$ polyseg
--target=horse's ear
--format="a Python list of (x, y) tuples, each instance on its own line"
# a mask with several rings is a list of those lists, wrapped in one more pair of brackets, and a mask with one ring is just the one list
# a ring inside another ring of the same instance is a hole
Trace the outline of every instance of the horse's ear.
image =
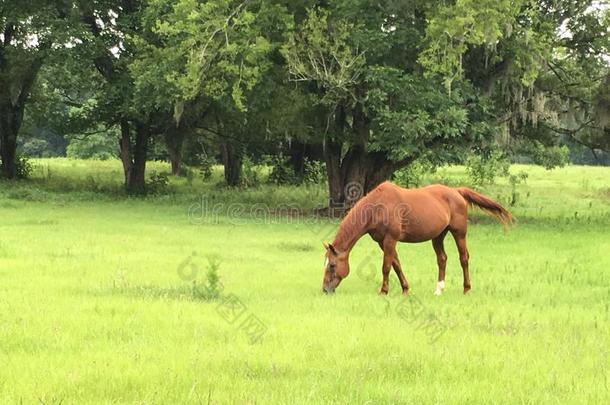
[(326, 250), (329, 250), (329, 244), (325, 242), (323, 242), (323, 245)]
[(327, 249), (331, 251), (334, 255), (338, 255), (338, 253), (334, 246), (332, 244), (328, 244), (328, 245)]

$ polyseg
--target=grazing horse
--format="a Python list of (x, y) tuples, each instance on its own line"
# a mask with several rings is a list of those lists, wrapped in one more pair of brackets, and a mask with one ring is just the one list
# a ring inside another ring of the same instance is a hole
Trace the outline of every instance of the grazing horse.
[(349, 273), (349, 253), (359, 239), (367, 233), (378, 243), (384, 254), (382, 270), (383, 278), (380, 294), (388, 294), (389, 270), (392, 266), (401, 283), (403, 294), (407, 294), (409, 285), (402, 271), (396, 248), (397, 242), (417, 243), (431, 240), (437, 257), (438, 270), (438, 279), (435, 295), (441, 295), (445, 287), (445, 270), (447, 258), (443, 243), (447, 232), (451, 232), (456, 242), (463, 274), (463, 290), (465, 295), (471, 288), (468, 266), (469, 254), (466, 242), (468, 206), (474, 205), (497, 218), (507, 228), (513, 221), (512, 215), (499, 204), (487, 197), (468, 188), (452, 188), (442, 185), (433, 185), (418, 189), (405, 189), (388, 182), (384, 182), (356, 203), (343, 220), (332, 244), (325, 244), (326, 249), (323, 291), (327, 293), (333, 293), (339, 284)]

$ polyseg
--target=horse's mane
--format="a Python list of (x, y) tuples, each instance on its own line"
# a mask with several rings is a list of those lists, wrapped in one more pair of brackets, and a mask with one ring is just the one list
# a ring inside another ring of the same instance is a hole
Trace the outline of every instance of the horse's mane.
[(348, 212), (341, 222), (334, 241), (333, 245), (342, 247), (347, 246), (352, 242), (354, 238), (361, 236), (363, 233), (363, 229), (367, 224), (370, 219), (371, 210), (369, 208), (369, 204), (374, 197), (380, 190), (384, 183), (377, 187), (365, 196), (360, 199)]

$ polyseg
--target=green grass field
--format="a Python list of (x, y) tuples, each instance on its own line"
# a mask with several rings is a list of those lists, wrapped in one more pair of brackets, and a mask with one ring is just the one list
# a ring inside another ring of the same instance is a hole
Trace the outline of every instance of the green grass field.
[[(332, 297), (321, 294), (323, 252), (322, 241), (332, 239), (338, 222), (271, 214), (282, 205), (322, 206), (326, 195), (323, 187), (262, 187), (241, 191), (218, 188), (219, 171), (207, 185), (199, 179), (172, 179), (171, 193), (140, 200), (121, 196), (121, 163), (58, 160), (38, 160), (33, 180), (0, 185), (0, 403), (127, 403), (158, 404), (181, 403), (532, 403), (610, 403), (610, 168), (569, 167), (550, 171), (528, 165), (510, 169), (529, 172), (527, 183), (517, 186), (517, 204), (511, 208), (519, 223), (508, 233), (486, 216), (474, 212), (469, 230), (470, 263), (473, 292), (462, 295), (462, 277), (456, 250), (448, 238), (447, 290), (441, 298), (433, 295), (437, 275), (436, 260), (431, 244), (399, 245), (399, 254), (412, 289), (411, 297), (401, 297), (398, 281), (392, 272), (389, 297), (379, 297), (382, 252), (365, 236), (351, 256), (352, 272)], [(209, 301), (203, 295), (209, 260), (220, 260), (219, 275), (223, 289), (218, 299)], [(446, 168), (429, 178), (459, 185), (465, 180), (464, 168)], [(503, 180), (481, 190), (504, 203), (511, 198), (511, 187)], [(166, 171), (166, 166), (155, 162), (151, 170)], [(207, 213), (200, 208), (202, 199), (208, 205)], [(259, 202), (254, 211), (244, 208)]]

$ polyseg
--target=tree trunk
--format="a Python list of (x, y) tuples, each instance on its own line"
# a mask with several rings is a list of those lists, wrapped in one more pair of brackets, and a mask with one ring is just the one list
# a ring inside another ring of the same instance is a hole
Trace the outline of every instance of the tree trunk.
[(327, 170), (329, 190), (329, 215), (334, 216), (341, 216), (353, 206), (358, 200), (383, 182), (391, 178), (392, 174), (397, 170), (408, 165), (413, 161), (413, 157), (407, 157), (400, 161), (395, 162), (388, 159), (386, 154), (382, 152), (371, 152), (367, 150), (370, 131), (370, 121), (367, 117), (361, 104), (357, 103), (351, 111), (352, 121), (351, 127), (347, 123), (345, 107), (339, 106), (335, 112), (334, 130), (336, 139), (345, 139), (345, 131), (349, 130), (349, 138), (354, 141), (343, 155), (343, 144), (334, 140), (326, 140), (324, 154)]
[(131, 134), (130, 125), (128, 121), (122, 120), (120, 125), (121, 129), (120, 150), (120, 155), (123, 166), (124, 172), (124, 183), (127, 190), (133, 169), (133, 165), (131, 147)]
[[(43, 62), (43, 58), (39, 57), (33, 60), (29, 65), (23, 67), (25, 73), (21, 83), (8, 83), (4, 77), (11, 75), (6, 69), (5, 63), (1, 66), (0, 73), (0, 156), (2, 161), (0, 171), (1, 176), (13, 180), (17, 175), (17, 139), (23, 120), (26, 103), (29, 99), (31, 90), (35, 82)], [(18, 86), (19, 92), (16, 98), (12, 99), (10, 89)]]
[(131, 136), (131, 128), (129, 123), (125, 120), (121, 122), (121, 139), (120, 143), (121, 155), (124, 170), (125, 184), (126, 191), (130, 194), (145, 194), (145, 172), (148, 147), (148, 143), (150, 136), (150, 129), (147, 123), (136, 122), (135, 127), (135, 144), (132, 145)]
[(130, 183), (128, 189), (135, 194), (143, 194), (145, 191), (145, 173), (149, 140), (150, 136), (150, 128), (148, 124), (138, 122), (136, 125), (136, 139), (133, 157), (134, 166), (131, 174)]
[(224, 168), (224, 174), (227, 185), (232, 186), (237, 186), (241, 184), (242, 170), (242, 163), (243, 157), (239, 147), (230, 142), (226, 141), (222, 143), (222, 152)]
[(168, 153), (172, 171), (172, 175), (177, 176), (181, 175), (182, 153), (182, 149), (185, 137), (185, 129), (183, 125), (177, 125), (171, 124), (165, 133), (166, 148)]
[(302, 178), (304, 174), (305, 153), (307, 144), (295, 141), (292, 141), (288, 149), (288, 153), (289, 157), (288, 162), (297, 178)]
[(329, 208), (333, 209), (337, 208), (341, 209), (344, 205), (344, 196), (343, 192), (344, 188), (344, 182), (341, 173), (341, 144), (331, 141), (327, 141), (325, 145), (324, 156), (326, 165), (329, 191)]
[(396, 169), (393, 163), (385, 159), (380, 159), (374, 154), (358, 151), (349, 150), (342, 160), (336, 149), (332, 152), (327, 149), (326, 159), (328, 175), (329, 193), (330, 197), (329, 202), (329, 207), (333, 212), (332, 216), (341, 216), (355, 204), (358, 200), (384, 181), (388, 180)]
[(309, 162), (323, 160), (324, 158), (323, 148), (318, 145), (307, 144), (307, 143), (296, 141), (292, 141), (288, 150), (289, 158), (288, 162), (294, 171), (298, 178), (302, 179), (305, 175), (305, 163), (308, 159)]
[(0, 112), (1, 115), (0, 120), (0, 146), (1, 172), (2, 177), (9, 179), (14, 179), (17, 175), (17, 160), (16, 156), (17, 144), (17, 134), (21, 123), (15, 124), (11, 118), (15, 116), (12, 111), (6, 111), (7, 109), (3, 108)]
[(182, 153), (180, 149), (176, 148), (168, 147), (168, 152), (171, 165), (171, 167), (172, 175), (176, 176), (180, 176), (181, 175)]

